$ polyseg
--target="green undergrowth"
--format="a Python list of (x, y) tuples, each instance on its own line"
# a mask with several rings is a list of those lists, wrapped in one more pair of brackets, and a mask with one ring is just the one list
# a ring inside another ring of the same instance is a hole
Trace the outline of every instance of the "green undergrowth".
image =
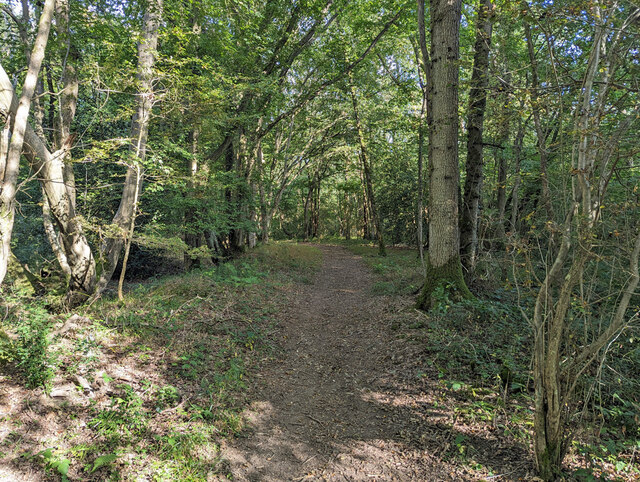
[[(321, 253), (317, 248), (289, 243), (278, 243), (258, 248), (229, 263), (128, 287), (123, 302), (104, 297), (86, 309), (68, 332), (54, 335), (70, 315), (51, 315), (34, 300), (16, 298), (9, 302), (4, 327), (9, 335), (2, 339), (0, 357), (5, 361), (2, 375), (25, 391), (48, 392), (71, 383), (76, 386), (66, 397), (49, 399), (61, 428), (43, 437), (11, 445), (10, 438), (0, 445), (0, 454), (14, 463), (28, 463), (55, 480), (208, 480), (217, 475), (226, 475), (227, 469), (218, 449), (221, 439), (242, 430), (247, 387), (260, 361), (276, 355), (275, 332), (279, 313), (293, 284), (311, 280), (321, 263)], [(18, 434), (27, 412), (10, 413), (1, 421)], [(77, 377), (87, 380), (92, 390), (83, 392)]]
[[(437, 308), (427, 313), (415, 309), (415, 299), (423, 280), (423, 271), (415, 250), (390, 248), (386, 258), (378, 257), (375, 246), (356, 241), (340, 243), (356, 254), (360, 255), (376, 276), (372, 289), (374, 294), (390, 296), (389, 324), (398, 338), (421, 347), (419, 359), (412, 360), (415, 380), (432, 380), (437, 388), (448, 394), (440, 403), (450, 411), (454, 421), (499, 435), (529, 454), (533, 424), (533, 383), (531, 373), (533, 334), (524, 315), (533, 301), (509, 286), (499, 284), (499, 273), (481, 280), (482, 292), (474, 300), (451, 300), (448, 289), (437, 289), (433, 294)], [(584, 428), (576, 432), (576, 441), (567, 460), (567, 474), (574, 480), (634, 480), (640, 476), (639, 454), (640, 450), (640, 403), (636, 372), (640, 356), (634, 333), (624, 333), (625, 343), (612, 344), (607, 357), (600, 370), (585, 374), (583, 383), (577, 390), (590, 402), (573, 408), (572, 423)], [(470, 440), (461, 433), (448, 453), (451, 458), (463, 463), (480, 478), (492, 476), (492, 468), (479, 463)]]

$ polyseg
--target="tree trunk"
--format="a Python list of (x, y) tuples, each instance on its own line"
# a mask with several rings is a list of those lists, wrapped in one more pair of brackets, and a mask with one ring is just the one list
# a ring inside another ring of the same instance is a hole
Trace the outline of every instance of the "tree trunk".
[(514, 182), (512, 194), (512, 200), (510, 220), (510, 230), (514, 233), (518, 231), (519, 213), (519, 193), (521, 182), (521, 171), (522, 150), (525, 132), (528, 119), (523, 122), (519, 121), (519, 126), (514, 143)]
[[(38, 31), (30, 57), (27, 73), (22, 91), (15, 114), (7, 112), (7, 120), (3, 134), (6, 140), (2, 142), (0, 165), (0, 285), (6, 275), (11, 252), (10, 246), (15, 214), (15, 199), (19, 167), (25, 134), (28, 124), (28, 117), (32, 98), (34, 94), (48, 39), (55, 2), (54, 0), (46, 0), (39, 22)], [(13, 90), (5, 93), (3, 88), (2, 96), (9, 99), (8, 104), (10, 108), (13, 98)], [(9, 138), (9, 130), (11, 125), (12, 132)]]
[(474, 61), (469, 98), (469, 110), (467, 126), (467, 140), (466, 178), (464, 189), (460, 230), (461, 260), (469, 278), (473, 277), (477, 260), (478, 244), (478, 229), (479, 209), (483, 179), (483, 137), (484, 117), (486, 105), (486, 93), (488, 85), (489, 54), (491, 41), (492, 27), (491, 19), (493, 7), (491, 0), (481, 0), (478, 8), (477, 19), (477, 26)]
[(351, 72), (349, 75), (350, 87), (356, 131), (358, 138), (360, 149), (360, 157), (364, 178), (367, 196), (370, 202), (370, 212), (375, 228), (378, 245), (378, 254), (381, 256), (386, 256), (386, 251), (381, 220), (376, 205), (373, 187), (371, 167), (365, 142), (359, 113), (356, 93)]
[[(81, 220), (77, 215), (66, 188), (63, 171), (64, 167), (63, 159), (70, 148), (70, 144), (65, 144), (61, 149), (52, 154), (31, 127), (27, 125), (25, 130), (23, 152), (33, 170), (38, 174), (49, 212), (44, 214), (45, 219), (50, 212), (55, 229), (50, 233), (60, 240), (63, 253), (58, 253), (61, 262), (67, 261), (70, 270), (69, 289), (66, 301), (71, 304), (81, 303), (94, 290), (96, 280), (95, 263), (91, 249), (84, 234)], [(10, 81), (4, 70), (0, 67), (0, 111), (15, 112), (18, 102), (14, 95)]]
[(157, 48), (158, 38), (158, 31), (163, 9), (162, 0), (150, 0), (147, 5), (147, 10), (144, 16), (142, 38), (138, 45), (138, 69), (137, 78), (139, 89), (137, 109), (132, 118), (131, 137), (132, 144), (130, 148), (131, 156), (125, 178), (121, 202), (112, 222), (120, 233), (108, 237), (102, 245), (102, 259), (103, 267), (95, 295), (99, 296), (106, 288), (113, 275), (128, 231), (134, 218), (143, 176), (139, 175), (140, 164), (145, 159), (146, 153), (148, 130), (153, 102), (153, 77), (154, 55)]
[(496, 201), (498, 212), (498, 222), (495, 231), (495, 246), (502, 250), (504, 249), (506, 235), (505, 226), (505, 216), (507, 200), (506, 192), (507, 176), (507, 156), (504, 148), (509, 143), (510, 125), (510, 111), (509, 104), (510, 94), (508, 88), (511, 77), (509, 73), (507, 72), (500, 97), (501, 105), (499, 130), (498, 137), (498, 144), (504, 149), (498, 149), (496, 154), (498, 174), (496, 192)]
[(61, 237), (55, 228), (53, 222), (47, 194), (44, 188), (42, 190), (43, 201), (42, 211), (45, 233), (60, 267), (63, 272), (67, 277), (71, 277), (71, 270), (61, 241)]
[(431, 78), (428, 84), (431, 91), (433, 122), (429, 131), (430, 145), (429, 174), (429, 239), (430, 243), (426, 268), (427, 276), (417, 305), (423, 309), (429, 309), (434, 305), (433, 292), (440, 286), (450, 289), (454, 296), (467, 298), (472, 296), (467, 287), (463, 278), (459, 252), (459, 234), (458, 227), (459, 211), (458, 202), (459, 180), (458, 149), (458, 85), (459, 33), (461, 9), (461, 0), (434, 0), (431, 4), (431, 57), (432, 63)]
[(418, 14), (419, 54), (416, 53), (421, 67), (423, 71), (425, 82), (421, 81), (422, 97), (422, 102), (418, 130), (418, 183), (417, 206), (417, 235), (418, 251), (422, 266), (425, 267), (424, 250), (424, 230), (423, 226), (424, 216), (424, 154), (425, 120), (427, 127), (432, 124), (431, 115), (432, 107), (430, 95), (431, 91), (429, 87), (426, 83), (431, 82), (431, 62), (427, 46), (425, 22), (425, 0), (418, 0)]
[(367, 194), (364, 180), (364, 176), (361, 171), (362, 193), (362, 237), (364, 240), (368, 240), (372, 239), (371, 234), (370, 224), (369, 217), (369, 206)]
[[(553, 214), (553, 207), (551, 201), (551, 197), (547, 172), (548, 158), (548, 151), (546, 145), (546, 140), (547, 136), (545, 130), (542, 125), (540, 101), (538, 93), (539, 86), (538, 77), (538, 68), (530, 25), (524, 21), (524, 30), (527, 43), (529, 59), (531, 64), (531, 101), (532, 111), (536, 133), (538, 152), (540, 160), (540, 180), (542, 188), (542, 192), (540, 204), (547, 213)], [(553, 216), (548, 217), (553, 218)]]
[(311, 233), (311, 222), (310, 209), (314, 187), (315, 178), (313, 179), (309, 178), (309, 189), (307, 195), (305, 199), (304, 209), (303, 224), (303, 238), (306, 242), (309, 238)]
[[(201, 247), (202, 234), (196, 227), (197, 212), (195, 206), (191, 205), (187, 203), (186, 211), (184, 215), (184, 233), (185, 243), (189, 250)], [(198, 147), (199, 128), (195, 126), (192, 132), (191, 147), (191, 156), (188, 162), (188, 170), (187, 191), (184, 195), (188, 198), (193, 197), (196, 186), (196, 178), (198, 171), (197, 151)], [(187, 251), (183, 256), (185, 270), (200, 266), (200, 259)]]

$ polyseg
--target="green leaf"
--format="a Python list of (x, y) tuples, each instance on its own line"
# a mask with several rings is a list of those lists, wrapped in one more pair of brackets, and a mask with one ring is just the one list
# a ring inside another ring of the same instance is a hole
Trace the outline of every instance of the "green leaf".
[(70, 464), (70, 460), (65, 458), (55, 462), (50, 465), (57, 470), (62, 476), (66, 478), (67, 477)]
[(42, 451), (37, 454), (38, 455), (43, 457), (43, 459), (48, 460), (52, 458), (53, 448), (49, 448)]
[(100, 468), (105, 466), (115, 461), (116, 460), (118, 456), (115, 454), (108, 454), (99, 457), (95, 460), (91, 472), (92, 473), (99, 469)]

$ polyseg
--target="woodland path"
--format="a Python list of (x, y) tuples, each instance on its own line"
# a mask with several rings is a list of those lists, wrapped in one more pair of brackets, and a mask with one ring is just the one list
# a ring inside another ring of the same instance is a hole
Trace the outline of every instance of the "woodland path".
[(447, 480), (451, 478), (421, 444), (410, 443), (424, 433), (424, 420), (418, 420), (403, 402), (402, 394), (391, 391), (393, 334), (385, 320), (383, 304), (369, 294), (373, 276), (360, 258), (338, 246), (319, 246), (323, 254), (323, 264), (312, 284), (300, 284), (289, 306), (281, 316), (278, 335), (281, 351), (261, 371), (258, 382), (250, 389), (251, 406), (246, 415), (248, 427), (242, 435), (226, 442), (222, 449), (222, 456), (227, 462), (234, 480), (260, 481), (345, 480)]

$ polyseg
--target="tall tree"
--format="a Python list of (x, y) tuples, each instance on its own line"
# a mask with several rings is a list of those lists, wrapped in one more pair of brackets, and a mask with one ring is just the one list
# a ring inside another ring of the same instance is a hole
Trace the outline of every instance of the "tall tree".
[(99, 296), (103, 292), (114, 273), (122, 249), (126, 241), (125, 260), (123, 260), (123, 270), (126, 270), (126, 261), (135, 224), (135, 220), (143, 178), (142, 173), (147, 147), (148, 132), (154, 100), (153, 70), (158, 42), (159, 29), (162, 16), (163, 0), (149, 0), (143, 19), (143, 31), (137, 48), (138, 54), (137, 82), (138, 82), (137, 108), (132, 118), (131, 129), (130, 160), (127, 164), (127, 170), (120, 204), (112, 223), (116, 229), (116, 234), (108, 237), (103, 244), (101, 254), (103, 266), (102, 271), (95, 294)]
[(429, 86), (425, 83), (431, 81), (431, 60), (429, 56), (426, 34), (425, 21), (425, 0), (417, 0), (418, 28), (418, 35), (419, 49), (416, 49), (416, 59), (419, 64), (419, 70), (423, 70), (424, 79), (419, 75), (422, 98), (420, 115), (418, 129), (418, 181), (417, 204), (417, 237), (419, 256), (424, 267), (424, 242), (423, 238), (424, 202), (424, 153), (425, 121), (428, 127), (432, 122), (431, 114), (432, 108)]
[[(0, 284), (4, 280), (7, 271), (11, 250), (10, 246), (15, 214), (15, 199), (20, 161), (32, 98), (35, 92), (39, 74), (44, 57), (49, 35), (54, 8), (56, 0), (46, 0), (39, 20), (38, 31), (30, 57), (26, 76), (20, 98), (14, 114), (9, 108), (5, 115), (5, 125), (0, 138)], [(3, 98), (8, 99), (9, 107), (13, 101), (13, 91), (6, 92), (3, 88), (2, 93)]]
[(371, 165), (366, 145), (358, 108), (358, 102), (352, 74), (350, 72), (349, 77), (349, 84), (353, 110), (356, 135), (358, 139), (359, 147), (359, 154), (362, 167), (365, 184), (366, 196), (369, 202), (370, 212), (375, 228), (378, 245), (378, 254), (381, 256), (386, 256), (383, 228), (375, 200), (375, 196), (373, 188), (372, 172)]
[(468, 277), (471, 278), (476, 265), (478, 246), (478, 229), (479, 211), (483, 179), (483, 133), (489, 73), (489, 55), (491, 42), (493, 5), (491, 0), (481, 0), (477, 11), (475, 50), (469, 100), (467, 127), (467, 145), (466, 176), (462, 206), (462, 212), (460, 230), (461, 239), (460, 243), (462, 263), (467, 272)]
[(428, 81), (432, 108), (432, 123), (429, 127), (429, 246), (426, 269), (426, 279), (417, 305), (423, 309), (430, 309), (434, 303), (432, 295), (439, 286), (448, 289), (457, 297), (471, 297), (463, 276), (459, 250), (460, 241), (458, 223), (459, 215), (458, 194), (459, 188), (458, 133), (459, 40), (460, 34), (461, 0), (436, 0), (431, 3), (431, 77)]

